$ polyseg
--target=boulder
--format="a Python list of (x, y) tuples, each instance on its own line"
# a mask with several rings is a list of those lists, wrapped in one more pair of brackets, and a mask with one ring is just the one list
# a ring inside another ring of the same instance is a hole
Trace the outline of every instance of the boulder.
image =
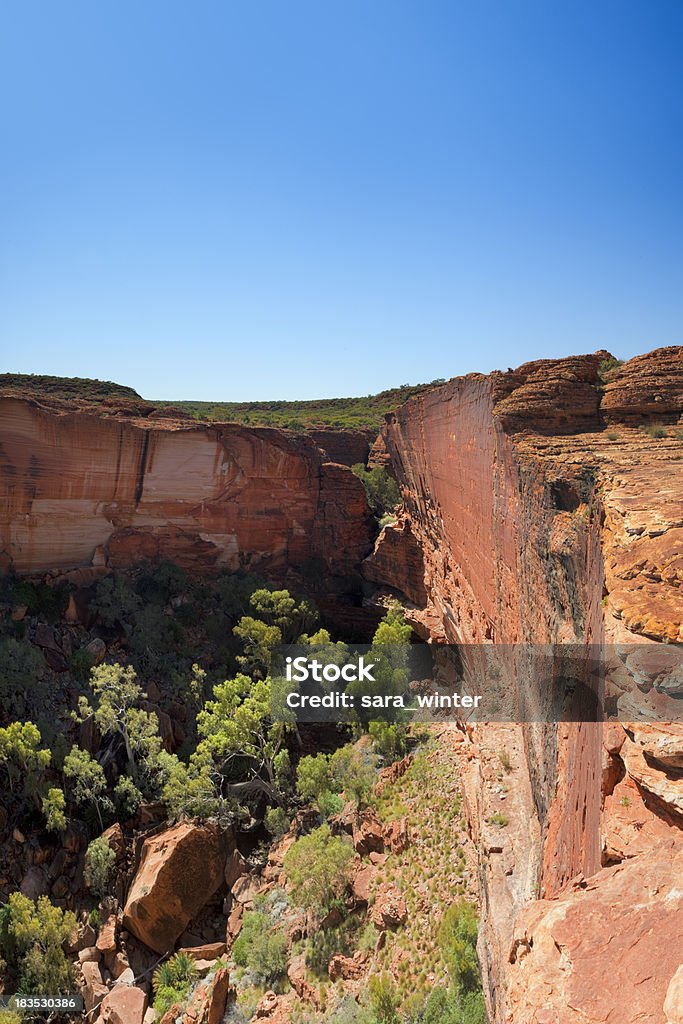
[(203, 960), (213, 961), (222, 956), (226, 951), (226, 946), (224, 942), (218, 942), (197, 946), (182, 947), (179, 951), (186, 954), (196, 961)]
[(370, 920), (378, 930), (393, 929), (403, 924), (407, 918), (407, 910), (404, 898), (393, 883), (382, 883), (378, 889), (375, 902), (370, 913)]
[(226, 886), (231, 890), (235, 883), (246, 871), (246, 863), (239, 850), (234, 849), (227, 859), (224, 874)]
[(365, 808), (360, 817), (354, 820), (352, 834), (355, 851), (363, 857), (373, 851), (382, 853), (384, 849), (384, 843), (383, 828), (373, 808)]
[(104, 998), (101, 1005), (101, 1024), (143, 1024), (145, 1013), (147, 1008), (148, 998), (145, 992), (141, 989), (133, 986), (118, 983)]
[(393, 853), (399, 853), (406, 849), (410, 841), (406, 818), (404, 817), (390, 822), (385, 826), (384, 833), (384, 842), (386, 847)]
[(198, 826), (188, 822), (182, 822), (145, 841), (140, 865), (130, 889), (124, 911), (124, 927), (151, 949), (159, 953), (165, 953), (172, 950), (178, 938), (223, 882), (225, 860), (233, 843), (232, 834), (215, 826)]
[(82, 993), (86, 1012), (90, 1013), (101, 1003), (102, 999), (106, 996), (108, 991), (103, 982), (99, 966), (96, 961), (87, 961), (81, 964), (81, 972), (83, 979)]
[(683, 1024), (683, 964), (681, 964), (674, 975), (669, 984), (663, 1008), (666, 1024)]
[(348, 957), (341, 954), (335, 954), (330, 960), (328, 966), (328, 974), (331, 981), (335, 982), (339, 980), (358, 980), (364, 975), (367, 958), (367, 954), (357, 950), (352, 957)]

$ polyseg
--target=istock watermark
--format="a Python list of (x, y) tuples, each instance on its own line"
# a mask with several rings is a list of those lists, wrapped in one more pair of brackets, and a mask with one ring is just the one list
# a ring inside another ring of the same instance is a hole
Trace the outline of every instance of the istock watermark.
[(683, 721), (683, 649), (676, 646), (648, 645), (441, 645), (437, 644), (357, 645), (333, 643), (276, 648), (271, 669), (274, 719), (283, 721), (347, 723), (383, 720), (387, 722), (502, 721), (539, 722), (576, 721)]

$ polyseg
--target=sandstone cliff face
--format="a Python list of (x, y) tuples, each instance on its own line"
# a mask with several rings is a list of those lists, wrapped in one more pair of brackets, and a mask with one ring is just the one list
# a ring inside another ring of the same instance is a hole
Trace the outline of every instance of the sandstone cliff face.
[[(366, 565), (368, 578), (402, 590), (413, 602), (422, 589), (426, 600), (410, 612), (418, 629), (435, 639), (463, 644), (635, 642), (680, 641), (683, 604), (681, 589), (683, 452), (680, 436), (652, 437), (634, 428), (634, 423), (676, 424), (683, 408), (683, 348), (657, 350), (605, 375), (607, 353), (528, 364), (515, 371), (456, 379), (410, 401), (388, 418), (383, 436), (407, 505), (403, 522), (385, 529)], [(618, 914), (647, 885), (647, 857), (667, 842), (681, 844), (678, 772), (647, 754), (626, 727), (580, 724), (475, 727), (469, 735), (476, 751), (467, 795), (474, 830), (486, 816), (487, 791), (496, 791), (496, 751), (504, 747), (525, 751), (513, 785), (528, 796), (499, 843), (481, 842), (480, 882), (483, 916), (480, 950), (491, 1019), (498, 1022), (600, 1021), (612, 1021), (664, 1020), (662, 1005), (678, 963), (660, 958), (651, 985), (636, 972), (620, 969), (618, 948), (580, 928), (582, 908), (594, 915), (609, 902), (614, 918), (607, 927), (619, 931)], [(658, 941), (651, 936), (651, 922), (664, 906), (652, 892), (629, 922), (653, 959)], [(596, 882), (596, 897), (581, 896), (568, 884), (578, 876), (601, 880), (607, 865), (629, 861), (629, 869)], [(683, 757), (683, 732), (667, 739), (672, 758)], [(671, 855), (655, 854), (667, 878)], [(526, 958), (513, 951), (526, 941), (533, 954)], [(587, 966), (592, 957), (599, 965), (600, 983)], [(556, 943), (553, 923), (562, 920)], [(602, 983), (600, 997), (588, 990)], [(542, 984), (544, 970), (553, 980)]]
[(0, 396), (0, 558), (21, 573), (87, 565), (102, 547), (110, 564), (121, 567), (144, 558), (170, 558), (189, 570), (222, 566), (260, 570), (278, 576), (320, 561), (329, 574), (342, 575), (355, 571), (371, 546), (374, 527), (362, 485), (348, 469), (330, 463), (310, 438), (268, 428), (247, 428), (231, 424), (208, 426), (68, 410), (63, 403), (44, 404)]

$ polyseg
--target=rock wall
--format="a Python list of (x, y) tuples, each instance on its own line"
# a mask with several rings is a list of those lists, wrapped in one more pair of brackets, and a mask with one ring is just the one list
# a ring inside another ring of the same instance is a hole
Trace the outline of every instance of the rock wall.
[[(683, 408), (683, 348), (661, 349), (611, 370), (608, 353), (528, 364), (512, 372), (458, 378), (410, 401), (387, 419), (383, 437), (406, 502), (404, 521), (384, 530), (365, 566), (368, 578), (402, 590), (413, 602), (422, 589), (426, 599), (409, 613), (424, 636), (461, 644), (467, 673), (469, 644), (641, 642), (681, 640), (683, 445), (678, 431), (638, 432), (634, 424), (676, 424)], [(528, 798), (497, 843), (482, 842), (479, 873), (483, 912), (480, 951), (492, 1022), (598, 1021), (609, 1003), (613, 1021), (660, 1021), (674, 962), (662, 961), (643, 988), (638, 972), (617, 971), (616, 954), (601, 938), (570, 936), (565, 922), (556, 963), (547, 962), (539, 946), (550, 955), (553, 920), (579, 921), (577, 878), (601, 879), (606, 866), (635, 856), (639, 864), (595, 884), (609, 896), (584, 897), (581, 906), (598, 915), (607, 899), (615, 931), (619, 912), (647, 882), (646, 857), (660, 858), (659, 843), (682, 841), (677, 808), (681, 776), (634, 747), (625, 727), (617, 726), (617, 739), (597, 723), (474, 727), (470, 733), (474, 779), (467, 784), (472, 829), (481, 829), (487, 805), (500, 790), (499, 744), (525, 751), (511, 783)], [(657, 912), (655, 898), (630, 923), (645, 936)], [(596, 960), (604, 989), (598, 997), (585, 995), (598, 980), (587, 964)], [(683, 730), (674, 727), (674, 755), (683, 757)], [(647, 939), (642, 948), (653, 958), (658, 941)], [(671, 855), (663, 851), (660, 866), (666, 875)], [(544, 969), (558, 976), (544, 985)]]
[(103, 557), (117, 567), (145, 558), (168, 557), (186, 568), (199, 570), (221, 565), (258, 570), (277, 576), (318, 564), (326, 573), (342, 576), (355, 572), (371, 547), (375, 529), (362, 485), (348, 469), (331, 463), (309, 437), (269, 428), (248, 428), (231, 424), (207, 426), (72, 410), (64, 403), (46, 403), (0, 396), (0, 567), (24, 573), (86, 565)]

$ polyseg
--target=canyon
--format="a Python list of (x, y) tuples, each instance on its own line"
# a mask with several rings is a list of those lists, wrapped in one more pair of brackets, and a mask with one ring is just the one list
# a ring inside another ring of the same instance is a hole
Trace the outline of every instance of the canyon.
[[(223, 568), (255, 570), (292, 586), (315, 576), (323, 601), (333, 599), (337, 618), (356, 622), (398, 596), (416, 635), (424, 641), (459, 645), (466, 680), (475, 680), (485, 645), (613, 645), (640, 659), (638, 701), (618, 677), (609, 680), (616, 721), (462, 723), (457, 732), (468, 829), (476, 851), (481, 923), (478, 948), (491, 1024), (572, 1024), (683, 1021), (680, 950), (683, 946), (683, 735), (679, 646), (683, 641), (683, 348), (669, 346), (617, 365), (608, 352), (526, 364), (515, 370), (463, 377), (429, 388), (387, 416), (379, 439), (300, 434), (278, 429), (192, 422), (130, 399), (94, 406), (54, 397), (25, 396), (15, 386), (0, 395), (0, 569), (58, 579), (83, 568), (99, 575), (147, 560), (168, 559), (199, 575)], [(358, 454), (390, 469), (401, 489), (403, 511), (378, 533), (361, 483), (348, 468)], [(509, 675), (517, 707), (525, 701), (523, 664)], [(497, 784), (501, 749), (510, 757), (509, 797)], [(489, 823), (504, 808), (508, 823), (501, 831)]]

